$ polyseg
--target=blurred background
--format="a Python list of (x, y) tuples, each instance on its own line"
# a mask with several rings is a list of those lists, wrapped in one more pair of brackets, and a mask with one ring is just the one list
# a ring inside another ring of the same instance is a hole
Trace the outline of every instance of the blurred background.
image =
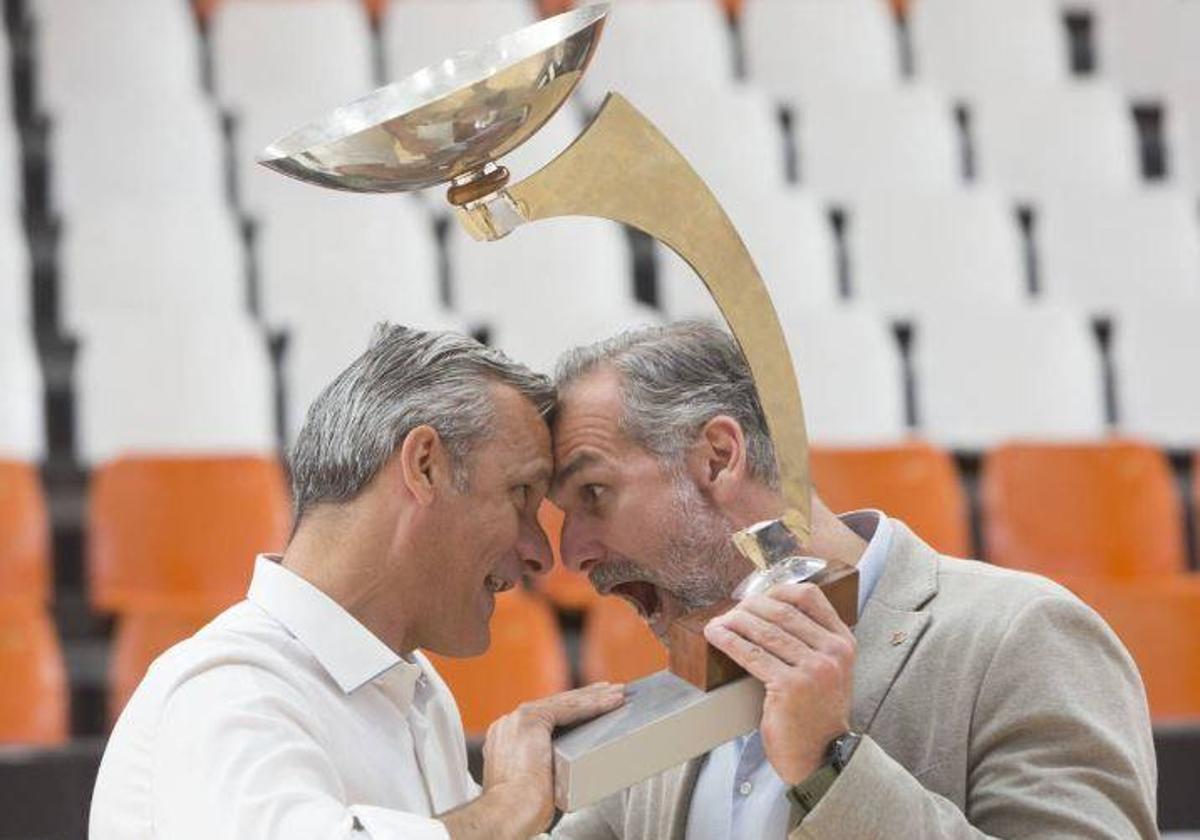
[[(1140, 663), (1155, 722), (1163, 829), (1200, 832), (1200, 577), (1197, 573), (1200, 453), (1200, 0), (616, 0), (596, 61), (570, 104), (506, 163), (520, 179), (573, 140), (607, 90), (620, 90), (666, 131), (717, 193), (754, 253), (780, 313), (804, 392), (817, 486), (836, 511), (872, 505), (905, 520), (942, 551), (1042, 573), (1066, 583), (1107, 619)], [(561, 349), (630, 326), (716, 313), (682, 261), (636, 233), (594, 219), (539, 223), (496, 244), (475, 244), (451, 223), (442, 196), (348, 196), (296, 184), (253, 163), (270, 140), (379, 85), (572, 5), (522, 0), (5, 0), (0, 45), (0, 782), (0, 838), (83, 838), (92, 781), (108, 728), (151, 660), (244, 594), (255, 552), (282, 548), (290, 521), (283, 454), (317, 391), (363, 348), (375, 320), (465, 330), (546, 371)], [(438, 664), (455, 690), (471, 735), (522, 700), (595, 679), (631, 679), (663, 666), (666, 656), (630, 609), (563, 570), (501, 599), (487, 656)], [(554, 535), (561, 516), (547, 504), (543, 524)]]

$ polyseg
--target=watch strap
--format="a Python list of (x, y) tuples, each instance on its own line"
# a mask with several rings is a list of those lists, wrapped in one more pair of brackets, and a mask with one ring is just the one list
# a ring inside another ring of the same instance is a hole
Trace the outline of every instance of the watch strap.
[(840, 773), (831, 765), (827, 763), (788, 791), (787, 798), (799, 809), (801, 820), (805, 817), (814, 809), (825, 794), (832, 786)]

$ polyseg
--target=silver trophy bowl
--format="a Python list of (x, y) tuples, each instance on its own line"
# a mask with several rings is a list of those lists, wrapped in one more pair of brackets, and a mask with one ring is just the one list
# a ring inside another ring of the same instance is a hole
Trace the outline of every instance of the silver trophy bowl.
[(460, 53), (377, 90), (270, 144), (257, 161), (276, 171), (307, 182), (343, 191), (387, 193), (422, 189), (450, 181), (468, 181), (490, 163), (516, 148), (542, 127), (571, 94), (592, 57), (608, 11), (607, 4), (595, 4), (559, 15), (495, 40), (480, 49)]

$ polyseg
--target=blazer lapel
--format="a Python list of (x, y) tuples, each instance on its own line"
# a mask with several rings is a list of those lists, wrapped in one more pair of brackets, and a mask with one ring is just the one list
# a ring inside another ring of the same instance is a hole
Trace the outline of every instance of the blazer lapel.
[(894, 532), (884, 571), (873, 592), (854, 631), (858, 645), (854, 679), (854, 695), (851, 726), (858, 731), (868, 731), (881, 704), (928, 626), (929, 614), (925, 607), (937, 593), (936, 552), (917, 537), (901, 522), (892, 519)]

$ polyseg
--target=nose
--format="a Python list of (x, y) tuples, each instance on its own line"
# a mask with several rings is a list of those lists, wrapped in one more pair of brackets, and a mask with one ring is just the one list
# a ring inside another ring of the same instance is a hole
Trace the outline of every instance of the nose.
[(560, 543), (560, 551), (563, 565), (570, 570), (586, 574), (603, 556), (603, 547), (590, 531), (581, 517), (567, 512), (563, 524)]
[(553, 566), (553, 556), (551, 547), (546, 535), (536, 517), (528, 517), (523, 519), (517, 549), (520, 555), (524, 572), (533, 575), (545, 575)]

